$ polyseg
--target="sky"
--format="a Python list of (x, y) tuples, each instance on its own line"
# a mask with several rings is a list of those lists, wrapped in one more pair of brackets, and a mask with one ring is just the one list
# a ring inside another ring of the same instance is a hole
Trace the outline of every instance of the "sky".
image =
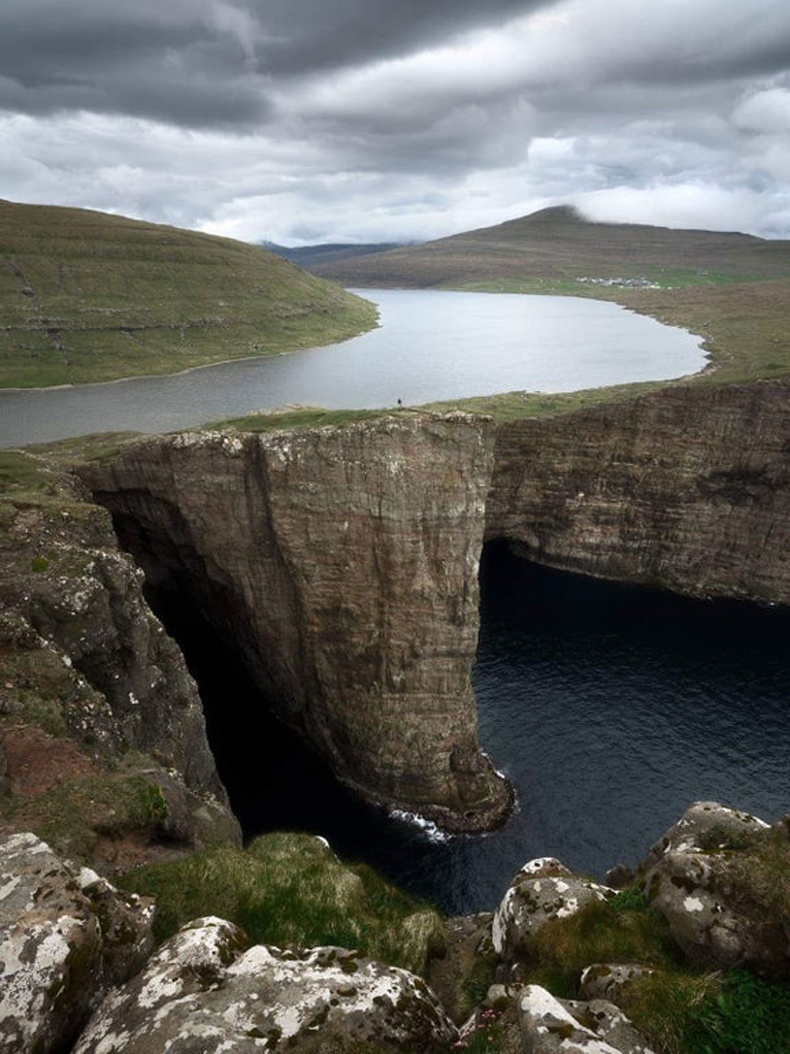
[(790, 4), (785, 0), (0, 0), (0, 199), (86, 207), (257, 242), (266, 240), (292, 246), (320, 242), (419, 241), (487, 226), (558, 204), (573, 204), (592, 219), (747, 232), (765, 237), (790, 237)]

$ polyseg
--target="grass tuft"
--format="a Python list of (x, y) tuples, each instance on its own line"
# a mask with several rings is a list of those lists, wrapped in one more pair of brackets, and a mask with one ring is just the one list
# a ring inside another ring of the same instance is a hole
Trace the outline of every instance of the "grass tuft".
[(139, 868), (122, 877), (119, 884), (138, 893), (153, 894), (158, 899), (155, 933), (159, 941), (171, 935), (180, 925), (196, 917), (212, 913), (241, 925), (253, 943), (305, 947), (335, 945), (357, 950), (376, 959), (422, 973), (429, 952), (443, 940), (443, 928), (438, 915), (386, 882), (366, 865), (343, 865), (321, 841), (310, 835), (277, 832), (259, 836), (244, 850), (222, 848), (170, 863)]

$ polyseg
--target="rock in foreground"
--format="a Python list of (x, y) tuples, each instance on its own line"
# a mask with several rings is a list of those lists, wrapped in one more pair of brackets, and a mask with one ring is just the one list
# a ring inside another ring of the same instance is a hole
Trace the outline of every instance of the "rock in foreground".
[(46, 844), (32, 834), (22, 833), (0, 838), (0, 1051), (16, 1054), (31, 1051), (41, 1054), (63, 1050), (75, 1039), (90, 1010), (111, 987), (126, 980), (141, 967), (152, 947), (151, 932), (152, 903), (132, 894), (122, 894), (88, 868), (77, 872), (58, 859)]
[(125, 1054), (199, 1054), (220, 1049), (226, 1054), (330, 1050), (335, 1054), (353, 1050), (355, 1045), (368, 1042), (380, 1051), (441, 1051), (456, 1039), (457, 1032), (424, 982), (413, 974), (362, 958), (354, 951), (330, 947), (290, 952), (258, 944), (246, 950), (242, 931), (226, 921), (207, 917), (187, 925), (159, 949), (139, 976), (104, 1000), (76, 1048), (74, 1054), (98, 1054), (110, 1050), (123, 1050)]

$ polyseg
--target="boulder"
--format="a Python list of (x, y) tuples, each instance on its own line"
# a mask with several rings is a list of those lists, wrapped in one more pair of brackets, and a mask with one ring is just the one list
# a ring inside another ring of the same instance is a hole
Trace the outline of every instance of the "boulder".
[(588, 1003), (558, 1000), (542, 987), (529, 984), (523, 988), (519, 997), (520, 1020), (525, 1054), (637, 1054), (652, 1054), (645, 1039), (634, 1027), (627, 1017), (613, 1004), (598, 999)]
[(597, 963), (589, 965), (582, 971), (580, 983), (580, 994), (584, 1000), (605, 1000), (619, 1006), (622, 991), (633, 983), (655, 972), (652, 968), (638, 963)]
[(513, 880), (494, 916), (492, 927), (492, 939), (495, 951), (505, 962), (514, 962), (525, 950), (526, 942), (550, 921), (571, 916), (587, 904), (608, 899), (616, 895), (616, 891), (586, 877), (573, 874), (555, 858), (539, 858), (526, 863)]
[(340, 1054), (368, 1043), (383, 1051), (444, 1051), (459, 1035), (426, 984), (416, 975), (363, 958), (357, 952), (334, 947), (287, 951), (261, 945), (247, 948), (243, 932), (229, 922), (208, 916), (190, 923), (162, 945), (137, 977), (109, 995), (98, 1009), (75, 1048), (74, 1054), (101, 1054), (106, 1051), (123, 1050), (125, 1054), (162, 1054), (166, 1051), (195, 1054), (222, 1049), (223, 1054), (287, 1051), (291, 1054), (322, 1049)]
[(0, 1050), (15, 1054), (58, 1052), (73, 1042), (90, 1011), (112, 985), (127, 980), (142, 965), (151, 948), (152, 903), (133, 895), (122, 894), (90, 870), (77, 871), (62, 861), (34, 834), (18, 833), (0, 838)]
[(773, 908), (769, 889), (760, 887), (759, 874), (761, 848), (770, 854), (772, 831), (762, 820), (714, 802), (695, 803), (650, 851), (643, 866), (645, 889), (653, 907), (666, 918), (673, 936), (689, 960), (698, 965), (721, 970), (744, 965), (764, 974), (786, 976), (790, 970), (790, 921), (783, 912), (778, 897)]
[(642, 871), (649, 871), (669, 853), (708, 852), (720, 849), (743, 847), (758, 831), (767, 829), (765, 822), (750, 814), (715, 802), (694, 802), (686, 811), (678, 822), (668, 829), (661, 839), (652, 845), (641, 867)]

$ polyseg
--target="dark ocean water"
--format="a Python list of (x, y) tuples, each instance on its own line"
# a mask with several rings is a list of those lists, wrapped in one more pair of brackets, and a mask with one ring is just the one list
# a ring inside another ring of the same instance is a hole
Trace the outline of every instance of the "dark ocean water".
[(482, 629), (474, 677), (483, 746), (516, 786), (519, 808), (504, 828), (485, 836), (443, 839), (360, 804), (330, 777), (321, 762), (265, 717), (260, 701), (237, 667), (219, 664), (215, 644), (198, 643), (192, 657), (206, 697), (212, 741), (235, 807), (248, 835), (274, 828), (309, 830), (326, 836), (342, 858), (365, 860), (405, 887), (455, 914), (494, 907), (520, 865), (535, 855), (557, 855), (571, 867), (598, 875), (620, 861), (633, 865), (693, 800), (713, 799), (747, 809), (771, 822), (790, 811), (790, 612), (730, 602), (699, 602), (541, 569), (510, 556), (504, 547), (488, 546), (482, 563)]

